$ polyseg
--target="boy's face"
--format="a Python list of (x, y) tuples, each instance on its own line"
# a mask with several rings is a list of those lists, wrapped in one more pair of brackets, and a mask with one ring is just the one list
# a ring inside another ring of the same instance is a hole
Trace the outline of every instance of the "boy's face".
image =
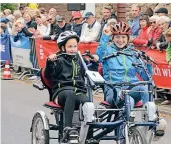
[(165, 38), (167, 42), (171, 42), (171, 36), (165, 36)]
[(66, 53), (71, 54), (75, 54), (77, 51), (78, 47), (78, 43), (76, 39), (75, 38), (71, 38), (73, 39), (68, 40), (66, 44), (65, 45)]
[(115, 35), (113, 39), (114, 44), (119, 48), (121, 49), (125, 47), (126, 46), (128, 42), (128, 38), (127, 35)]

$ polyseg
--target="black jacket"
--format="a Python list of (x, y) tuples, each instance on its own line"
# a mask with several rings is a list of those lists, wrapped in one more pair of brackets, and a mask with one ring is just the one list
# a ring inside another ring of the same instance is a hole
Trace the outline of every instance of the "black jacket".
[(71, 29), (71, 25), (67, 23), (66, 22), (63, 28), (61, 28), (62, 33), (63, 32), (72, 30)]
[[(161, 48), (159, 49), (167, 49), (168, 45), (168, 43), (165, 38), (163, 34), (161, 34), (159, 38), (156, 42), (156, 43), (160, 43), (159, 47)], [(168, 28), (171, 27), (170, 24)]]
[(81, 36), (81, 33), (82, 27), (85, 22), (83, 22), (80, 24), (73, 23), (71, 29), (72, 31), (76, 32), (78, 36)]
[(32, 37), (34, 35), (31, 33), (26, 29), (31, 28), (37, 29), (37, 23), (35, 21), (31, 21), (27, 23), (26, 22), (26, 27), (23, 28), (22, 31), (25, 35), (25, 36)]
[(56, 24), (56, 20), (54, 23), (50, 25), (50, 31), (49, 36), (44, 36), (43, 39), (44, 40), (51, 40), (51, 37), (50, 36), (55, 35), (55, 39), (53, 40), (57, 40), (61, 32), (61, 31), (60, 27)]
[(79, 92), (86, 92), (85, 85), (85, 79), (84, 81), (85, 72), (80, 60), (74, 56), (62, 55), (60, 56), (58, 56), (58, 58), (56, 62), (52, 62), (47, 60), (45, 71), (45, 76), (47, 79), (51, 79), (52, 82), (54, 86), (52, 90), (53, 96), (53, 100), (61, 91), (69, 89), (75, 91), (76, 93)]

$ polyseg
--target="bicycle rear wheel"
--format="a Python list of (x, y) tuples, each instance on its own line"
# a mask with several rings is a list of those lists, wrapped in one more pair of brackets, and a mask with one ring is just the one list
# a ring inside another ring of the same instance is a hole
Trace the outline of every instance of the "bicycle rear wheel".
[(128, 135), (129, 139), (129, 144), (148, 144), (147, 141), (146, 137), (144, 133), (140, 128), (136, 127), (133, 127), (129, 128), (129, 137)]
[(49, 130), (45, 130), (44, 125), (44, 121), (43, 123), (42, 116), (38, 113), (36, 113), (33, 119), (32, 126), (32, 137), (31, 144), (49, 144)]

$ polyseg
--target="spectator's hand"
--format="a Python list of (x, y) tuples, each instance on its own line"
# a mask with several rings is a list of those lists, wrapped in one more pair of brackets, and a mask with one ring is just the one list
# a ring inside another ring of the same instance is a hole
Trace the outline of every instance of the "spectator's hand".
[(4, 32), (2, 28), (0, 28), (0, 34), (4, 34)]
[(132, 36), (129, 41), (131, 44), (133, 42), (134, 38)]
[(50, 36), (52, 41), (53, 40), (55, 39), (55, 35)]
[(57, 60), (57, 55), (55, 54), (50, 54), (52, 55), (48, 56), (48, 60), (53, 61)]
[(39, 31), (37, 29), (34, 34), (37, 35), (41, 35)]
[(148, 33), (152, 30), (155, 29), (151, 26), (150, 25), (147, 31)]
[(94, 54), (93, 57), (94, 57), (93, 61), (96, 62), (100, 59), (99, 58), (98, 55)]
[(171, 68), (171, 61), (168, 62), (168, 63)]
[(33, 33), (33, 32), (32, 28), (28, 28), (28, 30), (27, 28), (28, 32)]
[(160, 50), (160, 43), (158, 43), (160, 42), (156, 43), (157, 50)]
[(151, 46), (151, 49), (155, 49), (156, 47), (155, 46)]
[(26, 26), (24, 23), (21, 23), (20, 26), (22, 29)]
[(108, 26), (104, 28), (103, 33), (109, 36), (112, 35), (111, 26)]

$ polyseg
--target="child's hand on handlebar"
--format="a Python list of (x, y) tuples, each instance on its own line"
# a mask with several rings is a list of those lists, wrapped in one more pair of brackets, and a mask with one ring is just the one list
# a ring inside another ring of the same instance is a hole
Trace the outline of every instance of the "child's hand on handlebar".
[(93, 57), (94, 57), (93, 61), (96, 62), (100, 59), (99, 58), (98, 55), (94, 54)]
[(57, 59), (57, 55), (56, 54), (52, 54), (48, 56), (48, 60), (52, 61), (56, 61)]

